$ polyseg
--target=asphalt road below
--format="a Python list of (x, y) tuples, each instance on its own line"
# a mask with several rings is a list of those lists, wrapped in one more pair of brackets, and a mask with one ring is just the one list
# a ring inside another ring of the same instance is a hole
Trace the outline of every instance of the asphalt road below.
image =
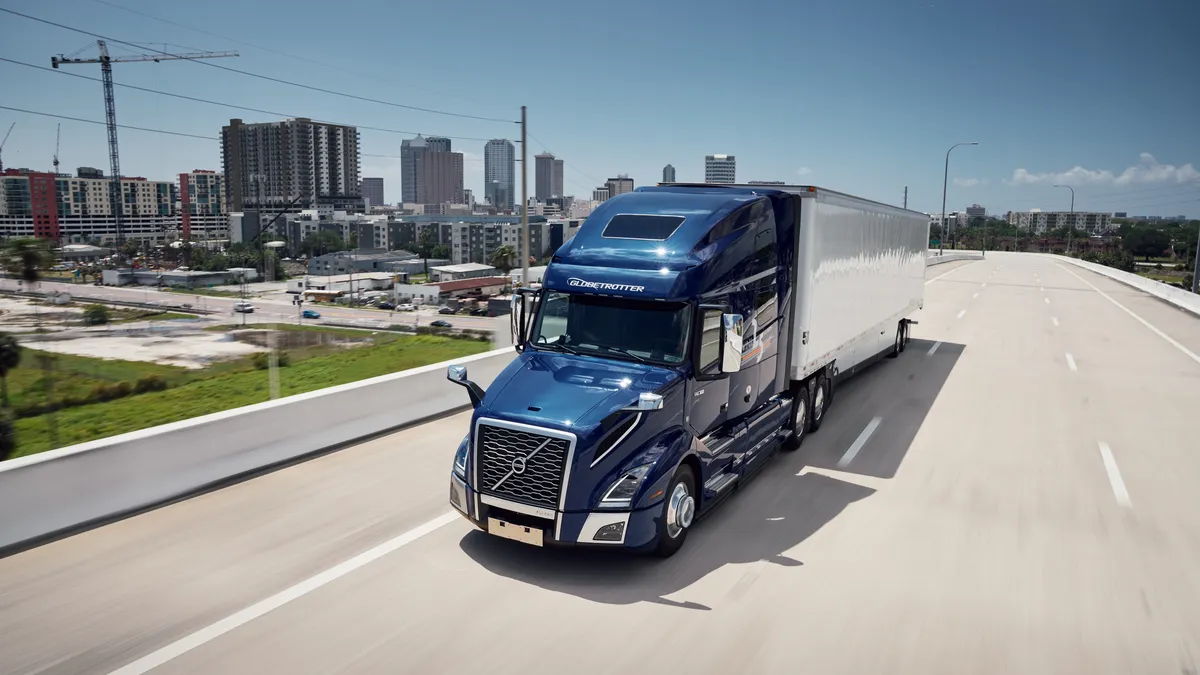
[[(824, 425), (796, 454), (782, 455), (694, 532), (683, 551), (669, 561), (533, 548), (489, 537), (448, 512), (447, 481), (452, 452), (469, 419), (458, 414), (0, 560), (0, 673), (629, 673), (1062, 673), (1179, 674), (1200, 672), (1200, 454), (1194, 429), (1200, 397), (1200, 320), (1105, 278), (1044, 257), (991, 254), (986, 260), (930, 267), (926, 303), (905, 354), (869, 369), (839, 389)], [(846, 454), (870, 425), (874, 431), (849, 462)]]

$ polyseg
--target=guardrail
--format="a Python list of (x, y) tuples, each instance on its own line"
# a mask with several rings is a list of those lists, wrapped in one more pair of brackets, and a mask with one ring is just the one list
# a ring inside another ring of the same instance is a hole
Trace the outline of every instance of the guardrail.
[(979, 252), (973, 251), (952, 251), (950, 252), (945, 252), (940, 255), (931, 252), (927, 258), (927, 266), (932, 266), (952, 262), (966, 260), (980, 260), (985, 257)]
[(1053, 257), (1115, 280), (1163, 300), (1177, 307), (1200, 317), (1200, 296), (1183, 289), (1100, 264), (1085, 261), (1067, 256), (1048, 254)]
[[(0, 463), (0, 553), (23, 548), (38, 541), (186, 496), (217, 484), (336, 447), (342, 446), (470, 406), (466, 392), (445, 382), (445, 367), (452, 363), (469, 364), (470, 378), (485, 388), (515, 356), (510, 346), (485, 353), (89, 442)], [(957, 252), (938, 257), (932, 264), (979, 258), (976, 254)]]

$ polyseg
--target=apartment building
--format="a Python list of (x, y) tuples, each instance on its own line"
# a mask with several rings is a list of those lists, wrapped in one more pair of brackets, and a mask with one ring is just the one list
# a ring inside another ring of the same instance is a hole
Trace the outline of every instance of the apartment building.
[(1099, 234), (1112, 229), (1112, 214), (1096, 212), (1027, 211), (1029, 212), (1010, 212), (1007, 216), (1007, 222), (1021, 229), (1040, 234), (1064, 227), (1072, 226), (1076, 229), (1089, 234)]
[[(103, 245), (115, 244), (118, 239), (116, 209), (111, 194), (112, 182), (88, 169), (74, 176), (21, 169), (7, 169), (0, 176), (0, 238), (35, 236), (56, 241), (60, 244), (98, 242)], [(159, 242), (179, 236), (179, 223), (175, 207), (175, 185), (168, 181), (151, 181), (141, 177), (121, 177), (121, 238)]]

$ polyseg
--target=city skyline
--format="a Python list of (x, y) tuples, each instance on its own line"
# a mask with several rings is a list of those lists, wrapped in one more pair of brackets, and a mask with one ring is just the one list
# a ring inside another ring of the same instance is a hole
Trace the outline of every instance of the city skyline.
[[(1089, 31), (1078, 31), (1078, 10), (1025, 3), (988, 8), (929, 5), (910, 12), (877, 0), (856, 9), (826, 6), (814, 15), (789, 7), (773, 12), (769, 36), (794, 21), (857, 25), (870, 47), (805, 78), (802, 85), (781, 92), (779, 106), (747, 107), (741, 94), (691, 106), (716, 78), (740, 78), (739, 89), (777, 86), (761, 62), (794, 63), (837, 47), (833, 35), (815, 35), (797, 51), (785, 50), (783, 38), (758, 40), (753, 49), (714, 61), (694, 46), (722, 33), (722, 25), (704, 12), (677, 12), (668, 2), (650, 9), (637, 26), (567, 7), (556, 22), (535, 14), (530, 29), (553, 34), (566, 19), (588, 16), (580, 45), (549, 65), (554, 75), (579, 76), (604, 51), (590, 36), (625, 30), (633, 43), (654, 34), (657, 48), (695, 56), (707, 67), (674, 75), (670, 86), (685, 102), (666, 120), (653, 109), (658, 79), (610, 72), (594, 79), (591, 86), (616, 95), (581, 107), (572, 97), (547, 97), (541, 87), (479, 78), (478, 63), (517, 68), (522, 60), (470, 40), (418, 73), (393, 72), (371, 56), (400, 10), (385, 7), (378, 21), (362, 26), (352, 49), (310, 57), (296, 49), (264, 51), (253, 17), (271, 15), (281, 30), (304, 31), (304, 10), (284, 17), (218, 0), (207, 16), (192, 16), (167, 5), (133, 15), (114, 6), (71, 0), (30, 10), (35, 16), (117, 37), (158, 36), (209, 50), (240, 48), (242, 56), (227, 63), (237, 69), (369, 98), (487, 118), (452, 117), (304, 90), (189, 63), (114, 67), (120, 124), (203, 136), (195, 139), (120, 128), (124, 173), (166, 179), (193, 167), (222, 168), (213, 130), (232, 117), (264, 123), (299, 115), (361, 128), (363, 173), (400, 184), (400, 140), (421, 134), (451, 138), (464, 154), (464, 187), (483, 195), (483, 139), (518, 138), (519, 105), (529, 105), (530, 156), (545, 151), (565, 158), (564, 192), (583, 197), (615, 171), (625, 171), (641, 185), (656, 182), (666, 159), (702, 156), (716, 148), (737, 156), (743, 176), (809, 183), (898, 204), (908, 186), (910, 209), (939, 211), (945, 150), (961, 140), (980, 141), (979, 147), (957, 149), (950, 161), (948, 203), (986, 203), (992, 211), (1067, 208), (1070, 196), (1054, 184), (1074, 185), (1078, 208), (1200, 216), (1196, 185), (1200, 182), (1200, 141), (1188, 116), (1200, 97), (1191, 82), (1185, 28), (1200, 19), (1198, 7), (1181, 3), (1156, 12), (1120, 12), (1109, 2), (1087, 9)], [(103, 126), (0, 109), (0, 128), (18, 122), (4, 152), (5, 166), (50, 170), (57, 123), (62, 122), (62, 165), (107, 167)], [(74, 78), (4, 62), (6, 87), (21, 94), (20, 108), (102, 122), (103, 106), (95, 73), (79, 67)], [(78, 48), (80, 35), (10, 15), (0, 27), (6, 57), (43, 67), (51, 53)], [(1048, 37), (1017, 53), (976, 51), (949, 59), (935, 47), (938, 36), (968, 31), (984, 42), (1019, 33)], [(1018, 92), (1031, 89), (1070, 92), (1110, 87), (1120, 99), (1154, 102), (1135, 114), (1127, 105), (1064, 107), (1050, 97), (1025, 100)], [(1136, 39), (1153, 40), (1163, 65), (1143, 70), (1100, 44), (1123, 44)], [(498, 8), (473, 3), (468, 10), (475, 21), (496, 31), (515, 30), (519, 22)], [(244, 112), (124, 88), (126, 84), (281, 112), (277, 115)], [(972, 105), (936, 105), (929, 92), (935, 89), (947, 96), (972, 91)], [(601, 139), (586, 131), (615, 118), (627, 121), (618, 135)], [(405, 21), (435, 22), (442, 9), (406, 8)], [(682, 160), (677, 180), (702, 181), (701, 166)], [(1066, 53), (1092, 54), (1055, 70), (1043, 67)], [(436, 49), (440, 35), (410, 35), (415, 48)], [(838, 107), (802, 105), (822, 92), (843, 101)], [(221, 12), (246, 13), (247, 22), (221, 22)], [(297, 58), (317, 61), (297, 70)], [(181, 28), (155, 18), (195, 25)]]

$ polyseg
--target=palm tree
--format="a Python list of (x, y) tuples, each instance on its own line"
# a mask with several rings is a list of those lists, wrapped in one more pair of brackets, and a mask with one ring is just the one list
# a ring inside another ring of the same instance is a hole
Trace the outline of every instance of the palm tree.
[(5, 245), (3, 251), (3, 266), (5, 271), (18, 277), (31, 286), (40, 280), (42, 269), (53, 264), (53, 255), (46, 240), (31, 238), (19, 238), (10, 240)]
[(513, 267), (511, 263), (512, 259), (519, 254), (512, 245), (502, 245), (495, 250), (491, 258), (491, 264), (507, 274)]
[(12, 336), (7, 334), (0, 334), (0, 404), (4, 408), (9, 408), (9, 403), (7, 385), (7, 374), (19, 364), (21, 356), (20, 346)]

